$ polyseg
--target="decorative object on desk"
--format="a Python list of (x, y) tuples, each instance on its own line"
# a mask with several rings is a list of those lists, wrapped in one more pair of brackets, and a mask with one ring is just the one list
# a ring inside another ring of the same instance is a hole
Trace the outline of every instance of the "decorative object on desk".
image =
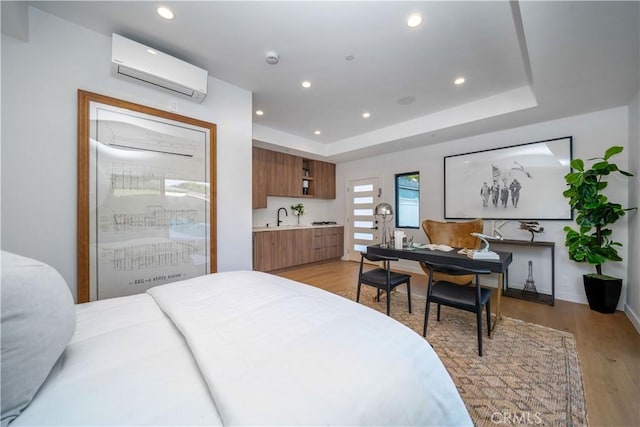
[(382, 232), (381, 247), (388, 247), (387, 232), (387, 223), (390, 222), (393, 216), (393, 211), (392, 207), (389, 203), (383, 202), (375, 206), (374, 213), (375, 218), (379, 216), (382, 218), (382, 223), (383, 227)]
[(464, 254), (473, 259), (499, 259), (499, 255), (494, 252), (489, 250), (489, 243), (487, 239), (496, 240), (503, 240), (502, 236), (492, 236), (475, 232), (469, 234), (478, 238), (482, 241), (484, 245), (482, 248), (474, 250), (465, 248), (458, 252)]
[(530, 232), (531, 234), (531, 240), (529, 241), (533, 242), (534, 240), (535, 233), (540, 233), (544, 232), (544, 227), (540, 226), (538, 221), (519, 221), (520, 225), (519, 228)]
[(405, 235), (404, 231), (396, 230), (394, 233), (394, 248), (397, 249), (403, 249), (404, 243)]
[[(485, 341), (481, 363), (476, 352), (468, 350), (476, 346), (477, 337), (468, 331), (475, 329), (476, 315), (442, 306), (442, 317), (440, 322), (436, 321), (437, 310), (431, 310), (429, 321), (429, 341), (451, 375), (452, 379), (457, 386), (475, 425), (481, 427), (498, 427), (496, 420), (504, 420), (503, 414), (530, 414), (532, 421), (535, 414), (543, 421), (539, 425), (563, 425), (584, 426), (588, 424), (581, 369), (574, 337), (571, 333), (502, 316), (493, 338)], [(407, 301), (394, 295), (391, 299), (391, 317), (418, 333), (422, 333), (425, 309), (424, 297), (414, 290), (412, 297), (414, 302), (412, 313), (407, 313)], [(386, 298), (381, 297), (380, 302), (376, 302), (376, 290), (370, 287), (363, 287), (361, 303), (384, 314), (386, 310)], [(354, 302), (356, 298), (356, 288), (336, 292)], [(402, 286), (396, 292), (403, 292)]]
[(565, 178), (568, 188), (562, 193), (569, 201), (569, 206), (577, 212), (575, 223), (579, 226), (577, 230), (568, 225), (563, 228), (566, 234), (565, 242), (570, 259), (577, 262), (585, 262), (595, 266), (597, 272), (583, 275), (585, 291), (591, 309), (603, 313), (612, 313), (616, 310), (623, 280), (602, 274), (602, 264), (608, 261), (622, 261), (615, 247), (623, 245), (611, 239), (612, 231), (608, 226), (615, 223), (628, 211), (636, 208), (623, 208), (620, 204), (611, 202), (602, 192), (608, 184), (604, 179), (612, 173), (616, 172), (629, 177), (634, 175), (618, 168), (616, 164), (610, 163), (608, 159), (624, 151), (622, 146), (612, 146), (605, 151), (604, 157), (596, 157), (588, 160), (598, 160), (587, 170), (582, 159), (574, 159), (570, 166), (576, 171), (567, 174)]
[(297, 223), (299, 226), (300, 222), (300, 218), (304, 213), (304, 206), (301, 202), (296, 205), (292, 205), (291, 208), (293, 215), (295, 215), (297, 219)]
[(444, 157), (444, 219), (461, 219), (482, 218), (486, 220), (497, 219), (553, 220), (572, 219), (572, 212), (564, 202), (560, 188), (564, 181), (563, 177), (570, 171), (572, 137), (559, 138), (449, 156)]
[(532, 262), (530, 259), (528, 262), (528, 277), (526, 281), (522, 292), (526, 295), (528, 293), (533, 293), (537, 298), (538, 294), (537, 290), (535, 286), (535, 282), (533, 278), (532, 267)]
[(414, 244), (415, 247), (422, 249), (427, 248), (425, 249), (447, 252), (453, 251), (451, 250), (455, 249), (448, 245), (442, 244)]
[(476, 250), (465, 248), (458, 250), (458, 254), (462, 254), (472, 259), (487, 260), (499, 260), (500, 258), (498, 254), (494, 252), (490, 251), (484, 251)]

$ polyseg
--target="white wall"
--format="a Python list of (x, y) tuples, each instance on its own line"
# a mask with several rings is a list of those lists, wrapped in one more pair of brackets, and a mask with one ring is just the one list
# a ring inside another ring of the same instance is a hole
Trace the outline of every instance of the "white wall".
[[(419, 170), (421, 179), (421, 198), (420, 217), (443, 220), (443, 156), (567, 136), (573, 136), (573, 157), (584, 159), (603, 155), (606, 148), (612, 145), (622, 145), (626, 150), (615, 160), (622, 169), (629, 165), (628, 110), (626, 106), (614, 109), (537, 124), (463, 139), (392, 154), (337, 164), (337, 208), (345, 213), (345, 189), (349, 180), (379, 176), (383, 192), (382, 201), (394, 201), (394, 174)], [(595, 271), (591, 266), (570, 261), (564, 247), (564, 235), (562, 228), (570, 221), (542, 221), (545, 232), (536, 236), (536, 240), (553, 241), (556, 246), (556, 298), (566, 300), (586, 303), (582, 281), (582, 274)], [(629, 283), (627, 267), (630, 258), (627, 252), (629, 245), (627, 216), (615, 226), (614, 237), (625, 245), (619, 252), (625, 262), (605, 264), (604, 269), (605, 273), (624, 279), (625, 287)], [(610, 187), (609, 196), (626, 206), (628, 199), (629, 180), (619, 177), (612, 177)], [(527, 239), (531, 235), (515, 228), (506, 237), (521, 239)], [(414, 235), (416, 241), (426, 241), (423, 232), (412, 230), (406, 234)], [(405, 262), (404, 267), (411, 271), (421, 271), (414, 265), (409, 265)], [(624, 287), (619, 308), (624, 306), (626, 291)], [(545, 286), (538, 275), (536, 285)], [(510, 271), (511, 276), (518, 274), (513, 267)], [(525, 278), (527, 272), (520, 272)]]
[[(629, 262), (629, 271), (625, 311), (634, 324), (637, 330), (640, 332), (640, 263), (637, 261), (640, 260), (640, 214), (637, 210), (629, 213), (629, 250), (628, 259), (636, 261), (634, 262)], [(631, 181), (629, 188), (629, 206), (634, 207), (640, 207), (640, 156), (640, 91), (635, 96), (629, 107), (629, 171), (636, 175)]]
[(217, 171), (218, 271), (252, 268), (251, 227), (251, 131), (251, 93), (210, 77), (208, 97), (201, 105), (149, 88), (112, 78), (110, 74), (111, 39), (30, 7), (29, 12), (29, 43), (2, 34), (2, 249), (48, 262), (63, 275), (75, 296), (76, 292), (76, 138), (77, 88), (161, 109), (168, 109), (171, 102), (177, 102), (177, 113), (217, 124)]
[(301, 203), (305, 206), (304, 214), (300, 219), (300, 225), (308, 225), (315, 221), (334, 221), (340, 224), (344, 224), (344, 218), (340, 211), (335, 210), (335, 203), (333, 200), (300, 198), (276, 197), (267, 197), (267, 208), (257, 209), (253, 210), (253, 227), (276, 226), (277, 212), (280, 207), (285, 207), (288, 213), (288, 217), (282, 213), (279, 218), (283, 220), (282, 225), (297, 225), (297, 218), (291, 213), (291, 206)]

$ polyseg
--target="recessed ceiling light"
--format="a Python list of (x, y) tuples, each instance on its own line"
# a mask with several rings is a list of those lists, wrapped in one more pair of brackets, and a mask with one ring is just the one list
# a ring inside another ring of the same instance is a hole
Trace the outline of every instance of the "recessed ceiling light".
[(162, 17), (166, 19), (170, 20), (174, 18), (174, 14), (169, 8), (162, 6), (157, 8), (157, 13)]
[(262, 110), (258, 110), (254, 113), (259, 116), (265, 115), (264, 114), (264, 112)]
[(355, 56), (351, 54), (349, 56), (348, 54), (345, 58), (346, 61), (351, 61), (355, 59)]
[(368, 112), (364, 112), (362, 115), (363, 118), (368, 118), (370, 117), (370, 113)]
[(303, 88), (310, 88), (311, 86), (311, 82), (307, 81), (303, 81), (301, 84)]
[(321, 133), (321, 131), (319, 130), (315, 130), (314, 133), (316, 135), (320, 135)]
[(455, 85), (460, 85), (464, 83), (466, 81), (464, 77), (459, 77), (455, 79), (454, 82)]
[(146, 51), (150, 54), (155, 55), (159, 54), (158, 53), (158, 52), (150, 48), (149, 47)]
[(415, 13), (415, 14), (410, 15), (408, 19), (407, 20), (407, 26), (411, 28), (414, 28), (419, 26), (422, 22), (422, 16), (419, 14)]

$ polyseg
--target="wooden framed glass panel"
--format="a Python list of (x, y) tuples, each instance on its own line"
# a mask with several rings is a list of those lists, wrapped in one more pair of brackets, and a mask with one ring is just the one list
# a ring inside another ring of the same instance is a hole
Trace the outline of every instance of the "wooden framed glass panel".
[(140, 293), (154, 286), (216, 272), (216, 125), (210, 123), (101, 95), (78, 90), (78, 202), (77, 206), (78, 286), (78, 303)]

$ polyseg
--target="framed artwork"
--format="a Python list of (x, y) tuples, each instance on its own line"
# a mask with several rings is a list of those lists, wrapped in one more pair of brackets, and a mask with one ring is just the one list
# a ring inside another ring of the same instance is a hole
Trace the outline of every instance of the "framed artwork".
[(567, 201), (562, 194), (566, 187), (564, 176), (571, 171), (570, 163), (572, 159), (572, 136), (559, 138), (449, 156), (444, 157), (444, 219), (472, 219), (476, 218), (514, 220), (572, 220), (573, 213)]
[(101, 95), (78, 90), (78, 230), (78, 303), (140, 293), (154, 286), (216, 272), (216, 178), (216, 125), (206, 122)]

